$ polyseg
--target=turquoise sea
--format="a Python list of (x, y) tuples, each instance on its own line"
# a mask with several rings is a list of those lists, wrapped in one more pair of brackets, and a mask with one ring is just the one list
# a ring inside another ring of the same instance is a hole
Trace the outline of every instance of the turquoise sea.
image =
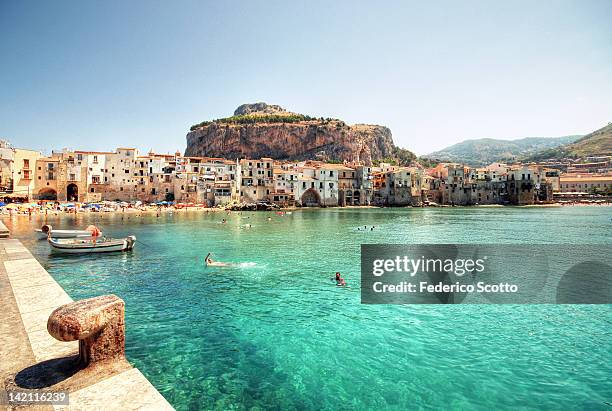
[[(503, 208), (347, 209), (302, 210), (281, 217), (273, 213), (175, 213), (161, 215), (90, 215), (47, 217), (50, 224), (64, 228), (95, 223), (112, 236), (135, 234), (139, 241), (134, 252), (92, 256), (60, 256), (50, 253), (47, 243), (34, 238), (30, 229), (41, 226), (43, 217), (14, 217), (5, 221), (15, 237), (19, 237), (75, 300), (113, 292), (126, 301), (127, 355), (176, 409), (291, 409), (308, 410), (369, 409), (609, 409), (612, 402), (612, 310), (610, 305), (425, 305), (419, 306), (361, 305), (359, 287), (360, 243), (612, 244), (612, 207)], [(202, 260), (209, 251), (219, 260), (237, 264), (229, 268), (206, 268)], [(329, 279), (336, 270), (342, 272), (351, 287), (339, 288)], [(375, 230), (357, 231), (362, 226), (375, 226)]]

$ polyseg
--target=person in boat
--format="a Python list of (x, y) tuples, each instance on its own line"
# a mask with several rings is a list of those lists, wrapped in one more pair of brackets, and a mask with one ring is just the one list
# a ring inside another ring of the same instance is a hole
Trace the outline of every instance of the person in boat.
[(208, 253), (208, 254), (205, 259), (205, 264), (206, 262), (207, 266), (219, 266), (221, 267), (228, 266), (228, 264), (221, 262), (214, 261), (211, 257), (211, 254), (213, 253)]
[(96, 244), (98, 238), (101, 234), (101, 230), (96, 226), (95, 225), (91, 225), (86, 228), (86, 231), (89, 231), (93, 240), (93, 243)]
[(335, 273), (335, 277), (336, 285), (339, 286), (346, 286), (346, 282), (344, 278), (342, 278), (339, 272), (337, 272)]

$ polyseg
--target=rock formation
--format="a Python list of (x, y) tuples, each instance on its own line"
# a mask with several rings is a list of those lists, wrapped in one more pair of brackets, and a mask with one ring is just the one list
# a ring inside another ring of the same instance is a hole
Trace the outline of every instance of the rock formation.
[(390, 130), (385, 126), (358, 124), (350, 126), (337, 119), (319, 119), (286, 111), (282, 107), (263, 103), (243, 104), (237, 108), (233, 117), (205, 122), (195, 125), (187, 135), (187, 143), (186, 156), (203, 156), (232, 158), (249, 158), (270, 157), (276, 159), (295, 160), (314, 159), (326, 161), (360, 161), (368, 165), (377, 160), (395, 158), (398, 150), (394, 145)]

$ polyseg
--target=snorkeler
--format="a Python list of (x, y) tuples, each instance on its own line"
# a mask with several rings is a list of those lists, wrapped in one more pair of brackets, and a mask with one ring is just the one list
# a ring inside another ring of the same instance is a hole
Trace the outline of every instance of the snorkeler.
[(211, 257), (211, 254), (213, 254), (209, 252), (207, 256), (205, 258), (205, 262), (207, 266), (218, 266), (223, 267), (228, 266), (228, 264), (221, 262), (214, 261)]

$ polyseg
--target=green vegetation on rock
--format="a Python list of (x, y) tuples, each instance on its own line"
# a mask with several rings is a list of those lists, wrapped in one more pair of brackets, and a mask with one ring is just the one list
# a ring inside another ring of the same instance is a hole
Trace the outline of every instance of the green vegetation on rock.
[(214, 124), (247, 124), (270, 123), (293, 123), (311, 121), (315, 121), (324, 124), (335, 123), (337, 128), (343, 127), (346, 124), (341, 120), (330, 118), (316, 118), (306, 115), (290, 113), (285, 114), (257, 114), (235, 115), (230, 117), (218, 119), (210, 121), (205, 121), (195, 125), (191, 126), (190, 130), (193, 131), (199, 128)]

